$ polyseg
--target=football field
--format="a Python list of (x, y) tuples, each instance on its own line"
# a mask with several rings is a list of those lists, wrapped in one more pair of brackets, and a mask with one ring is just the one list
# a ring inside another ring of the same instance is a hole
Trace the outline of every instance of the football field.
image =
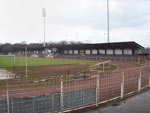
[[(34, 58), (28, 57), (27, 60), (27, 66), (33, 67), (38, 66), (53, 66), (60, 65), (79, 64), (92, 64), (97, 63), (93, 61), (81, 60), (77, 60), (63, 59), (59, 59), (43, 58)], [(22, 67), (26, 66), (26, 59), (25, 57), (21, 57), (5, 56), (0, 56), (0, 68), (11, 68), (15, 66), (18, 67)]]

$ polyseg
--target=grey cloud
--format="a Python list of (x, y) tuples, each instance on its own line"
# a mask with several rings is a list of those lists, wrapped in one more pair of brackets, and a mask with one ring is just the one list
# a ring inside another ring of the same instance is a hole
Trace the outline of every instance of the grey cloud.
[[(110, 6), (110, 21), (111, 28), (116, 29), (124, 27), (139, 27), (147, 24), (149, 19), (148, 20), (148, 16), (150, 13), (149, 9), (150, 1), (148, 0), (121, 0), (115, 1), (116, 0), (112, 1), (111, 0), (110, 5), (114, 2), (118, 5), (114, 6), (118, 9), (114, 11), (111, 11), (111, 9), (113, 6), (114, 5)], [(98, 7), (98, 6), (95, 1), (95, 6), (96, 6), (95, 8), (93, 3), (91, 7), (89, 6), (87, 9), (83, 10), (81, 8), (80, 12), (76, 12), (59, 15), (53, 18), (53, 21), (57, 23), (58, 24), (64, 24), (72, 26), (87, 26), (93, 29), (106, 29), (106, 7), (104, 6), (103, 10)], [(106, 5), (104, 2), (102, 3), (105, 5)], [(99, 3), (100, 5), (100, 2)]]
[(65, 24), (71, 26), (86, 26), (96, 29), (98, 28), (99, 30), (99, 28), (104, 29), (106, 25), (106, 23), (104, 23), (106, 19), (105, 14), (106, 16), (105, 12), (98, 9), (94, 9), (90, 8), (88, 9), (85, 11), (86, 10), (81, 10), (80, 12), (69, 14), (71, 13), (67, 14), (63, 15), (63, 14), (53, 18), (53, 21), (58, 24)]
[[(119, 6), (118, 11), (114, 12), (112, 12), (111, 17), (112, 21), (111, 19), (112, 23), (111, 23), (113, 27), (139, 27), (147, 23), (148, 21), (148, 16), (150, 13), (149, 9), (148, 11), (148, 6), (150, 5), (150, 1), (147, 0), (143, 1), (145, 0), (138, 2), (132, 2), (136, 0), (133, 0), (130, 4), (128, 2), (124, 2), (120, 4), (118, 4)], [(131, 0), (126, 0), (129, 1)], [(146, 8), (143, 8), (144, 7)]]

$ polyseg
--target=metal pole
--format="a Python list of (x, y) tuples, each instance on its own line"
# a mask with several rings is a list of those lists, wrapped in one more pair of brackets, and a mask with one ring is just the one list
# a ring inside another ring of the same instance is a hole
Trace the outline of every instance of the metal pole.
[(70, 74), (70, 71), (68, 69), (67, 73), (69, 77)]
[(50, 101), (51, 105), (50, 103), (51, 109), (51, 113), (54, 113), (54, 94), (51, 94)]
[(107, 0), (107, 38), (108, 44), (110, 42), (109, 35), (109, 30), (110, 32), (109, 25), (109, 0)]
[(96, 106), (98, 106), (99, 102), (99, 86), (100, 88), (99, 81), (99, 75), (100, 77), (99, 73), (96, 78), (97, 82), (96, 87)]
[(149, 88), (150, 86), (150, 74), (149, 76)]
[(6, 80), (6, 92), (7, 104), (7, 113), (10, 113), (9, 105), (10, 105), (9, 101), (9, 97), (8, 86), (8, 82)]
[(124, 72), (123, 72), (121, 85), (121, 99), (123, 99), (124, 95)]
[(13, 98), (12, 101), (12, 113), (14, 113), (14, 109), (13, 111), (14, 108), (13, 105), (14, 107)]
[(16, 66), (16, 58), (14, 54), (14, 66)]
[(61, 92), (60, 96), (61, 94), (60, 100), (61, 112), (62, 113), (63, 113), (63, 106), (64, 108), (63, 104), (64, 104), (63, 100), (64, 96), (63, 85), (63, 76), (61, 76), (61, 85), (60, 83), (61, 87)]
[(45, 36), (46, 30), (45, 28), (46, 24), (46, 13), (45, 8), (43, 8), (43, 12), (44, 24), (44, 42), (43, 46), (45, 47), (45, 38), (46, 34)]
[(140, 75), (138, 81), (138, 92), (142, 91), (141, 90), (141, 80), (142, 72), (142, 68), (140, 68)]
[(46, 22), (45, 24), (46, 20), (45, 22), (46, 18), (44, 16), (44, 48), (45, 46), (45, 32), (46, 34), (45, 28), (45, 26)]
[(103, 73), (104, 71), (105, 66), (103, 62)]
[(25, 49), (25, 64), (26, 76), (27, 77), (28, 70), (27, 69), (27, 46)]
[(32, 100), (32, 109), (33, 113), (35, 113), (34, 110), (35, 109), (34, 106), (35, 106), (34, 101), (34, 97)]

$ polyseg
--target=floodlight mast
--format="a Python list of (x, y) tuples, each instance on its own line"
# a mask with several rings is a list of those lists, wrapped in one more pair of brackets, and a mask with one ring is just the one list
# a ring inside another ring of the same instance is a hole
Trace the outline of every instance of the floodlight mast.
[(108, 44), (110, 41), (110, 25), (109, 12), (109, 0), (107, 0), (107, 38)]
[(45, 41), (46, 34), (45, 36), (46, 31), (45, 26), (46, 28), (46, 11), (44, 7), (42, 10), (42, 16), (44, 19), (44, 41), (43, 46), (45, 47), (46, 46)]

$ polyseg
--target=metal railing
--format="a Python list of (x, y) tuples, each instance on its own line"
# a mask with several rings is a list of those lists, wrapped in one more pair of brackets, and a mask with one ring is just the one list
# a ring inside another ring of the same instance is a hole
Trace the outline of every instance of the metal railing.
[(23, 79), (7, 80), (0, 81), (0, 113), (50, 113), (63, 112), (70, 111), (74, 109), (79, 109), (84, 108), (88, 106), (92, 106), (96, 105), (97, 106), (102, 103), (118, 98), (119, 98), (123, 99), (125, 95), (127, 95), (135, 91), (139, 91), (140, 92), (142, 88), (146, 87), (150, 87), (150, 67), (138, 67), (119, 72), (107, 73), (101, 75), (101, 73), (92, 75), (87, 77), (86, 78), (81, 75), (76, 77), (68, 75), (63, 75), (59, 77), (49, 77), (42, 81), (42, 80)]

